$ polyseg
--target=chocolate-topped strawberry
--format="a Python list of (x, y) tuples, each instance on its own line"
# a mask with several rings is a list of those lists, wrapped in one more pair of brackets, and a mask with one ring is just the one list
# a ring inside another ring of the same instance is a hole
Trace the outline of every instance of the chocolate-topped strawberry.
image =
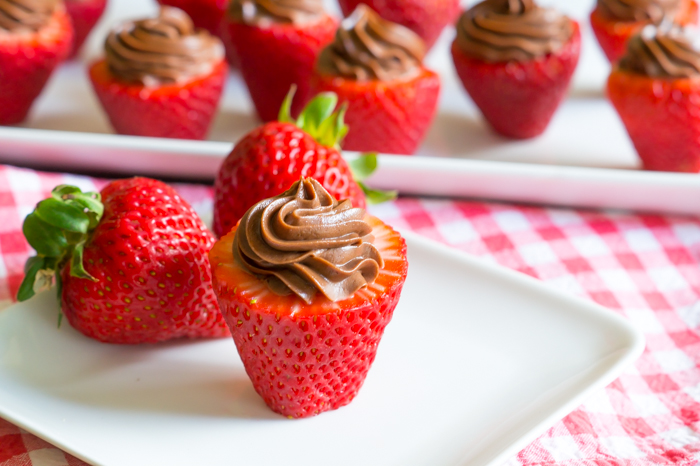
[(228, 334), (212, 290), (211, 275), (207, 254), (213, 243), (213, 238), (192, 208), (169, 186), (159, 181), (143, 178), (134, 178), (111, 182), (100, 193), (84, 193), (74, 186), (61, 185), (53, 189), (51, 197), (39, 203), (34, 211), (24, 220), (23, 231), (29, 243), (38, 253), (27, 261), (27, 273), (18, 293), (18, 300), (23, 301), (32, 297), (36, 289), (47, 287), (55, 279), (63, 313), (72, 326), (87, 336), (103, 342), (124, 344), (151, 343), (177, 338), (223, 337)]
[(410, 29), (384, 19), (366, 5), (359, 5), (353, 14), (343, 21), (335, 36), (335, 40), (322, 51), (313, 76), (312, 87), (314, 92), (333, 92), (337, 94), (340, 102), (348, 105), (346, 117), (350, 130), (344, 142), (344, 149), (356, 151), (372, 151), (394, 154), (413, 154), (423, 139), (435, 115), (440, 91), (440, 76), (423, 66), (422, 61), (426, 52), (424, 41)]
[(460, 11), (460, 0), (339, 0), (341, 8), (346, 16), (352, 13), (359, 4), (365, 4), (374, 10), (382, 17), (392, 22), (400, 24), (412, 30), (424, 40), (428, 49), (432, 47), (446, 26), (453, 23)]
[(579, 59), (581, 38), (578, 24), (556, 10), (539, 6), (534, 0), (486, 0), (473, 6), (463, 13), (457, 24), (457, 36), (452, 46), (452, 55), (456, 70), (466, 90), (485, 118), (495, 131), (509, 138), (529, 138), (537, 136), (544, 132), (564, 97)]
[(204, 139), (218, 107), (227, 74), (227, 66), (221, 41), (204, 30), (195, 28), (189, 16), (182, 10), (172, 7), (162, 7), (157, 17), (124, 22), (113, 29), (105, 41), (105, 58), (96, 62), (90, 67), (89, 74), (93, 88), (116, 132), (120, 134), (139, 136), (186, 139)]
[(376, 156), (372, 154), (362, 156), (355, 160), (352, 167), (344, 160), (339, 151), (341, 142), (349, 130), (344, 123), (345, 107), (333, 112), (337, 105), (337, 96), (331, 93), (320, 94), (311, 101), (296, 120), (291, 118), (290, 109), (293, 96), (293, 90), (284, 102), (277, 121), (265, 124), (254, 130), (239, 141), (220, 167), (215, 184), (214, 219), (214, 233), (221, 237), (235, 226), (244, 213), (253, 205), (263, 199), (274, 196), (284, 191), (301, 177), (314, 177), (335, 197), (350, 200), (355, 207), (366, 207), (366, 193), (372, 202), (381, 202), (393, 197), (396, 193), (385, 193), (367, 188), (361, 181), (376, 168)]
[(623, 122), (645, 169), (652, 170), (687, 172), (700, 172), (700, 49), (697, 38), (678, 29), (659, 30), (649, 26), (643, 32), (630, 39), (626, 53), (614, 68), (608, 80), (607, 90), (608, 96)]
[(107, 0), (65, 0), (65, 4), (66, 10), (70, 17), (74, 29), (75, 35), (70, 57), (75, 57), (80, 50), (83, 44), (90, 33), (103, 14), (107, 5)]
[(59, 0), (15, 0), (11, 1), (0, 1), (0, 125), (15, 124), (25, 120), (33, 102), (38, 97), (55, 68), (65, 59), (70, 51), (74, 33), (70, 19), (65, 10), (63, 2)]
[(205, 29), (212, 34), (219, 36), (221, 28), (221, 23), (229, 0), (158, 0), (159, 4), (178, 8), (184, 11), (191, 17), (193, 22), (196, 27)]
[(231, 62), (239, 62), (242, 74), (259, 117), (265, 122), (274, 120), (291, 86), (296, 85), (298, 89), (292, 105), (292, 114), (297, 115), (311, 97), (309, 83), (315, 62), (321, 49), (332, 40), (339, 21), (324, 10), (323, 0), (231, 0), (222, 25), (222, 36)]
[(356, 397), (375, 358), (380, 341), (398, 303), (408, 269), (405, 242), (398, 232), (346, 200), (336, 200), (316, 179), (304, 178), (298, 180), (286, 191), (272, 198), (262, 200), (249, 209), (236, 227), (214, 245), (210, 253), (215, 291), (242, 361), (255, 389), (271, 409), (290, 418), (304, 418), (347, 405)]
[(690, 24), (696, 24), (698, 19), (698, 6), (695, 0), (597, 0), (596, 7), (590, 15), (591, 26), (600, 46), (611, 63), (616, 63), (625, 53), (628, 40), (638, 33), (647, 25), (658, 25), (662, 23), (675, 23), (682, 26)]

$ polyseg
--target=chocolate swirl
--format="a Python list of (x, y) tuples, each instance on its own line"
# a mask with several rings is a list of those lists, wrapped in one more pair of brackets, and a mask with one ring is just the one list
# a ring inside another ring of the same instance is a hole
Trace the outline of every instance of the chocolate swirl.
[(249, 25), (265, 27), (276, 23), (302, 25), (314, 22), (324, 16), (323, 0), (232, 0), (228, 8), (228, 16), (237, 22)]
[(407, 28), (383, 19), (370, 8), (361, 3), (352, 14), (342, 22), (336, 34), (335, 40), (321, 52), (317, 68), (322, 74), (340, 76), (359, 81), (377, 80), (386, 81), (414, 76), (420, 72), (422, 61), (426, 52), (424, 43), (420, 37)]
[(137, 82), (149, 87), (172, 83), (181, 83), (209, 73), (224, 58), (224, 49), (219, 39), (212, 36), (205, 30), (195, 30), (192, 21), (186, 13), (179, 9), (171, 7), (161, 7), (159, 16), (155, 18), (123, 23), (110, 33), (105, 44), (106, 60), (111, 72), (120, 79), (127, 82)]
[(383, 260), (373, 243), (372, 229), (364, 219), (365, 213), (364, 209), (352, 208), (350, 200), (336, 201), (315, 179), (307, 178), (295, 183), (290, 189), (276, 197), (261, 201), (250, 209), (241, 219), (234, 238), (233, 255), (239, 265), (249, 272), (265, 278), (271, 290), (279, 295), (295, 294), (310, 304), (318, 290), (333, 302), (350, 297), (358, 290), (374, 281), (383, 265)]
[(598, 10), (607, 17), (620, 21), (643, 21), (655, 24), (660, 24), (665, 17), (675, 18), (681, 7), (681, 0), (597, 0), (597, 6)]
[(59, 4), (59, 0), (0, 0), (0, 30), (15, 32), (27, 31), (28, 32), (33, 32), (37, 31), (47, 24), (55, 11)]
[(456, 44), (459, 49), (469, 56), (489, 62), (528, 61), (557, 51), (571, 38), (574, 28), (570, 19), (552, 9), (539, 7), (531, 0), (486, 0), (465, 11), (458, 22)]
[(659, 32), (653, 26), (648, 26), (639, 34), (632, 37), (628, 43), (627, 51), (619, 63), (619, 69), (656, 78), (687, 78), (700, 76), (700, 51), (696, 45), (677, 28), (667, 32)]

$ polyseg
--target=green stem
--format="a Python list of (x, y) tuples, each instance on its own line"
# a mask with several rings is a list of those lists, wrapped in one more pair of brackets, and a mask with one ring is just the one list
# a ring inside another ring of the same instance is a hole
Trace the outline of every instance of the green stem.
[(94, 229), (102, 218), (104, 211), (99, 192), (84, 192), (75, 186), (59, 185), (52, 192), (50, 197), (38, 203), (34, 211), (27, 216), (23, 224), (23, 232), (28, 242), (36, 250), (37, 255), (28, 259), (25, 268), (26, 274), (17, 295), (18, 302), (32, 298), (36, 292), (49, 287), (56, 281), (59, 295), (59, 304), (61, 290), (60, 273), (67, 264), (71, 263), (71, 276), (93, 280), (96, 280), (84, 270), (82, 258), (84, 247)]

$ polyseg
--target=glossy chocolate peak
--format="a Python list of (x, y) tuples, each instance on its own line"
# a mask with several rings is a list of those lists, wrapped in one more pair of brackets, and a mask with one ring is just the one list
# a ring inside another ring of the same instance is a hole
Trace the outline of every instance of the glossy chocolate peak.
[(271, 290), (280, 295), (295, 294), (310, 304), (317, 290), (334, 302), (350, 297), (361, 288), (374, 281), (383, 265), (383, 260), (373, 244), (372, 228), (365, 220), (366, 213), (363, 209), (353, 208), (349, 200), (337, 202), (315, 179), (307, 178), (295, 183), (290, 189), (276, 197), (261, 201), (250, 209), (240, 221), (233, 243), (233, 254), (238, 264), (251, 273), (265, 278)]
[(597, 0), (597, 8), (606, 16), (612, 19), (623, 21), (646, 21), (656, 24), (660, 24), (665, 17), (674, 18), (679, 10), (681, 5), (681, 0)]
[(414, 76), (419, 73), (426, 50), (423, 40), (411, 30), (395, 23), (385, 20), (364, 4), (360, 4), (352, 14), (342, 22), (336, 34), (334, 42), (324, 49), (319, 58), (318, 68), (321, 73), (331, 75), (340, 76), (360, 81), (376, 80), (387, 81)]
[(47, 24), (59, 4), (59, 0), (0, 0), (0, 30), (15, 32), (25, 31), (30, 32), (37, 31)]
[(186, 13), (179, 9), (171, 7), (161, 7), (159, 16), (155, 18), (123, 23), (110, 33), (105, 44), (106, 60), (111, 72), (120, 79), (126, 82), (140, 83), (150, 87), (162, 84), (180, 83), (209, 74), (224, 57), (224, 50), (220, 40), (204, 30), (195, 31), (192, 21)]
[(538, 6), (531, 0), (486, 0), (465, 11), (459, 20), (457, 26), (457, 47), (469, 56), (489, 62), (528, 61), (557, 51), (570, 39), (573, 33), (572, 21), (555, 10)]
[(656, 78), (684, 78), (700, 76), (700, 51), (696, 43), (677, 28), (667, 32), (656, 31), (655, 27), (649, 26), (639, 34), (631, 38), (628, 44), (627, 51), (619, 63), (619, 69)]
[(325, 15), (323, 0), (232, 0), (229, 6), (229, 16), (240, 23), (265, 27), (271, 24), (281, 23), (301, 25), (313, 22)]

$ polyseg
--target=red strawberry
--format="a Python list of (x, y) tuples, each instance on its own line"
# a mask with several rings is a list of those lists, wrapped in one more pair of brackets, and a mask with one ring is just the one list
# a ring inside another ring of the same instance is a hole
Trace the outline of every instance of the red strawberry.
[(428, 49), (432, 47), (444, 28), (455, 21), (460, 11), (460, 0), (339, 0), (343, 13), (347, 16), (354, 11), (359, 4), (365, 4), (369, 6), (385, 19), (402, 25), (414, 31), (424, 40)]
[(210, 254), (214, 285), (224, 317), (228, 324), (246, 370), (256, 390), (272, 410), (291, 418), (301, 418), (311, 416), (346, 405), (357, 395), (375, 358), (378, 344), (397, 304), (407, 272), (406, 245), (400, 235), (376, 218), (368, 217), (375, 239), (375, 245), (384, 259), (385, 264), (375, 282), (346, 299), (334, 303), (318, 293), (309, 306), (295, 295), (279, 296), (271, 292), (264, 282), (240, 268), (232, 253), (235, 228), (215, 244)]
[(339, 22), (328, 14), (310, 24), (297, 25), (273, 23), (266, 27), (253, 26), (240, 23), (227, 16), (224, 21), (223, 38), (227, 50), (233, 50), (238, 58), (242, 74), (259, 117), (265, 122), (275, 120), (281, 105), (291, 86), (296, 85), (298, 89), (292, 108), (292, 114), (296, 116), (312, 96), (309, 85), (315, 62), (321, 49), (332, 41)]
[(142, 136), (187, 139), (205, 139), (218, 106), (227, 74), (227, 65), (223, 60), (215, 66), (210, 74), (182, 84), (172, 84), (155, 87), (147, 87), (139, 83), (125, 83), (115, 77), (110, 71), (105, 60), (101, 60), (91, 66), (89, 73), (93, 87), (116, 132), (120, 134)]
[(347, 130), (343, 122), (343, 110), (333, 113), (338, 98), (331, 94), (320, 95), (310, 102), (295, 123), (289, 115), (289, 108), (292, 97), (291, 92), (280, 111), (280, 121), (266, 124), (254, 130), (237, 143), (220, 168), (215, 182), (214, 233), (221, 237), (233, 228), (248, 209), (259, 201), (282, 193), (301, 177), (313, 177), (323, 184), (330, 194), (339, 199), (350, 199), (355, 207), (366, 207), (365, 191), (376, 203), (387, 199), (386, 194), (367, 189), (359, 179), (369, 175), (376, 166), (376, 157), (372, 155), (358, 158), (353, 165), (358, 181), (354, 180), (351, 168), (345, 161), (337, 148)]
[(68, 16), (62, 7), (58, 7), (46, 26), (33, 33), (14, 33), (5, 31), (0, 34), (0, 125), (5, 125), (19, 123), (25, 119), (33, 102), (41, 92), (53, 71), (68, 56), (73, 38), (73, 29)]
[(700, 172), (700, 113), (698, 103), (700, 99), (700, 84), (696, 79), (690, 78), (675, 79), (655, 78), (621, 70), (615, 69), (609, 77), (607, 90), (609, 98), (618, 112), (641, 159), (645, 169), (652, 170), (687, 172)]
[[(591, 25), (599, 44), (610, 62), (615, 63), (625, 54), (627, 43), (630, 38), (641, 31), (650, 22), (640, 21), (619, 21), (613, 18), (609, 18), (597, 8), (592, 11), (590, 18)], [(696, 24), (698, 21), (698, 5), (695, 0), (683, 0), (682, 5), (675, 20), (680, 25)]]
[(574, 31), (568, 42), (558, 51), (533, 60), (522, 62), (512, 61), (492, 63), (468, 56), (460, 50), (456, 42), (452, 46), (452, 54), (456, 70), (465, 88), (494, 130), (505, 136), (513, 138), (532, 138), (544, 132), (556, 110), (565, 96), (572, 76), (579, 59), (581, 39), (579, 25), (573, 21)]
[(159, 5), (163, 5), (176, 7), (184, 11), (190, 16), (196, 27), (205, 29), (214, 35), (220, 36), (221, 24), (229, 0), (158, 0)]
[(391, 154), (413, 154), (418, 148), (435, 116), (440, 90), (440, 76), (426, 68), (415, 78), (390, 81), (367, 81), (361, 82), (341, 77), (316, 74), (312, 82), (313, 92), (332, 92), (337, 94), (340, 102), (349, 103), (346, 118), (350, 130), (343, 144), (344, 149), (352, 151), (373, 151)]
[(169, 185), (142, 177), (111, 182), (102, 192), (102, 204), (98, 193), (81, 193), (78, 188), (62, 185), (54, 189), (51, 197), (39, 203), (35, 211), (25, 219), (23, 230), (30, 244), (39, 253), (27, 263), (28, 272), (18, 294), (19, 301), (31, 298), (36, 281), (49, 281), (55, 270), (63, 312), (73, 327), (87, 336), (104, 342), (125, 344), (152, 343), (177, 338), (223, 337), (228, 334), (212, 289), (211, 274), (207, 254), (213, 243), (213, 238), (191, 207)]
[(76, 56), (83, 44), (89, 34), (102, 15), (107, 5), (107, 0), (65, 0), (66, 9), (71, 19), (75, 33), (75, 38), (72, 49), (69, 56), (71, 58)]
[(332, 92), (338, 95), (340, 102), (348, 104), (346, 119), (351, 128), (344, 143), (344, 149), (355, 151), (373, 151), (396, 154), (412, 154), (421, 142), (435, 115), (440, 89), (440, 79), (437, 74), (425, 68), (422, 63), (425, 53), (425, 46), (422, 39), (411, 30), (382, 18), (367, 5), (359, 5), (350, 17), (346, 18), (341, 25), (333, 42), (322, 51), (316, 66), (311, 86), (313, 93)]

